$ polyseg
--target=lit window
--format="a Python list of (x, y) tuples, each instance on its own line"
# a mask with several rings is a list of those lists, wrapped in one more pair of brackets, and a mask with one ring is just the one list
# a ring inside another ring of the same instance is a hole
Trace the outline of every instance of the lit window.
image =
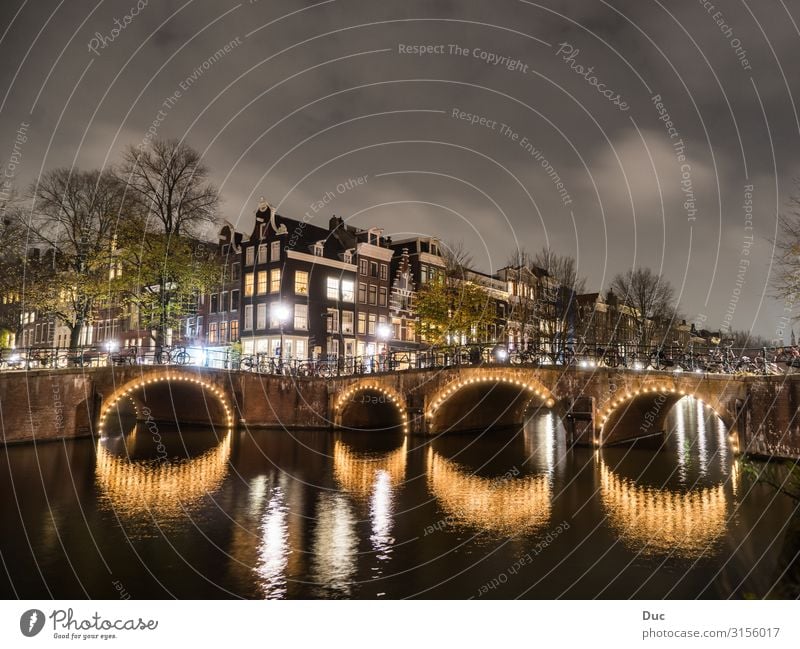
[(239, 337), (239, 320), (231, 320), (230, 323), (230, 338), (231, 342), (237, 342)]
[(308, 295), (308, 272), (304, 271), (296, 270), (295, 273), (295, 293), (299, 295)]
[(342, 280), (341, 285), (342, 301), (349, 302), (354, 302), (354, 282), (350, 280)]
[(334, 277), (327, 277), (327, 290), (326, 294), (328, 299), (335, 300), (339, 300), (339, 280)]
[(304, 304), (296, 304), (294, 308), (294, 328), (300, 330), (306, 330), (308, 327), (308, 306)]
[(376, 314), (368, 314), (368, 335), (375, 335), (376, 325)]
[(272, 269), (270, 272), (270, 292), (275, 293), (280, 292), (281, 278), (281, 271), (278, 267), (278, 269)]
[(366, 314), (362, 312), (358, 312), (358, 334), (366, 334)]
[(209, 343), (213, 343), (217, 342), (217, 322), (213, 322), (209, 324), (208, 341)]
[(339, 314), (338, 310), (334, 309), (327, 309), (327, 332), (331, 333), (335, 333), (339, 331)]
[(342, 311), (342, 333), (347, 334), (353, 334), (354, 316), (353, 311)]
[(258, 294), (262, 294), (266, 293), (267, 289), (267, 285), (268, 271), (258, 271), (258, 279), (257, 290)]
[(254, 291), (254, 273), (245, 273), (244, 295), (247, 297), (252, 296)]

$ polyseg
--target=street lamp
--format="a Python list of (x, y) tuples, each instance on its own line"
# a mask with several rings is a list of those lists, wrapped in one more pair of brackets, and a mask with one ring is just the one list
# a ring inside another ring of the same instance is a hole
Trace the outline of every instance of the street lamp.
[(289, 308), (286, 305), (280, 304), (275, 305), (275, 316), (279, 322), (280, 330), (279, 364), (279, 371), (282, 371), (283, 367), (284, 349), (284, 324), (288, 321), (290, 314)]
[[(392, 327), (385, 323), (379, 325), (377, 330), (378, 338), (384, 341), (384, 348), (386, 352), (386, 358), (389, 359), (391, 358), (390, 342), (392, 334)], [(386, 370), (385, 366), (383, 369)]]

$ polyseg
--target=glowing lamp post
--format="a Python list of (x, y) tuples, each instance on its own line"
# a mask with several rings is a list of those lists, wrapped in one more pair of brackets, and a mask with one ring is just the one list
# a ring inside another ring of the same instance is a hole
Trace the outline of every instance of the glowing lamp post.
[[(387, 324), (380, 324), (377, 331), (378, 338), (383, 341), (387, 359), (391, 358), (390, 342), (392, 334), (392, 327)], [(390, 360), (388, 369), (392, 370)], [(387, 369), (386, 367), (381, 369)]]

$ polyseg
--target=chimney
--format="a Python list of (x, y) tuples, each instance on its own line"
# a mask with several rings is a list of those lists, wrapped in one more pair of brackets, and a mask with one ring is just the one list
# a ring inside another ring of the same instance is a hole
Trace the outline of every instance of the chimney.
[(334, 214), (329, 221), (329, 231), (332, 232), (343, 224), (343, 219), (340, 217), (336, 217)]

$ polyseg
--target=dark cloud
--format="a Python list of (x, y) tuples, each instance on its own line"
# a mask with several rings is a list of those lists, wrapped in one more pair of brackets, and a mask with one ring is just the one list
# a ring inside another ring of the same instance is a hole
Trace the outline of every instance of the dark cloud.
[[(288, 215), (302, 216), (328, 190), (337, 198), (313, 218), (323, 224), (333, 211), (364, 225), (375, 223), (396, 234), (424, 232), (467, 243), (485, 271), (500, 266), (517, 244), (535, 250), (546, 242), (577, 256), (593, 290), (635, 263), (659, 268), (681, 291), (685, 313), (717, 327), (730, 309), (746, 235), (743, 205), (745, 185), (754, 185), (756, 240), (732, 325), (773, 336), (784, 306), (766, 295), (776, 215), (785, 203), (798, 173), (798, 122), (794, 103), (800, 72), (794, 64), (800, 15), (790, 4), (719, 1), (710, 13), (701, 2), (388, 2), (150, 2), (111, 40), (116, 19), (125, 24), (135, 0), (102, 3), (87, 20), (92, 4), (63, 3), (43, 29), (57, 2), (20, 5), (18, 0), (2, 6), (0, 92), (9, 94), (1, 113), (0, 144), (9, 158), (20, 123), (31, 123), (16, 181), (25, 186), (43, 169), (59, 165), (97, 166), (116, 163), (123, 146), (140, 142), (162, 110), (158, 136), (183, 137), (204, 153), (224, 194), (225, 217), (247, 230), (256, 201), (262, 194)], [(570, 65), (593, 66), (592, 75), (630, 104), (626, 112), (613, 105)], [(460, 45), (468, 54), (399, 54), (398, 44)], [(452, 117), (455, 108), (508, 125), (518, 138)], [(687, 210), (675, 140), (683, 140), (694, 205)], [(527, 71), (512, 71), (473, 55), (475, 50), (527, 64)], [(679, 135), (672, 139), (650, 99), (659, 93)], [(340, 194), (334, 189), (347, 178), (367, 175), (368, 183)], [(580, 51), (570, 63), (555, 53), (563, 41)], [(94, 55), (87, 46), (96, 33), (110, 40)], [(571, 200), (566, 206), (552, 175), (557, 174)], [(214, 53), (238, 38), (237, 45), (221, 58)], [(181, 93), (167, 110), (163, 102)]]

